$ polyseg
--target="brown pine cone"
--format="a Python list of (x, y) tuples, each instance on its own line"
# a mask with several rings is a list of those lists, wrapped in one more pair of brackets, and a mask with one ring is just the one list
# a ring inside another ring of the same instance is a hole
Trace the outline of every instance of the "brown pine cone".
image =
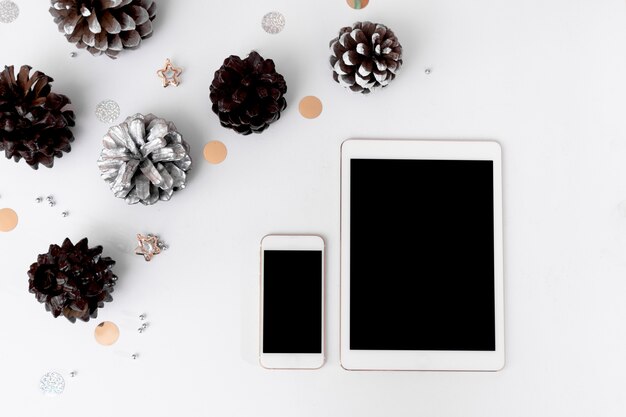
[(51, 312), (55, 318), (62, 315), (73, 323), (78, 319), (85, 321), (97, 317), (97, 310), (113, 299), (111, 294), (118, 278), (113, 273), (111, 269), (115, 262), (110, 258), (101, 256), (103, 248), (99, 246), (89, 249), (87, 237), (83, 239), (74, 245), (67, 237), (61, 246), (51, 244), (47, 253), (39, 255), (36, 262), (31, 265), (28, 272), (29, 280), (29, 292), (35, 294), (38, 301), (45, 304), (46, 310)]
[(64, 33), (68, 41), (75, 44), (79, 48), (86, 49), (93, 55), (105, 54), (114, 59), (124, 49), (136, 49), (140, 46), (142, 39), (149, 38), (152, 34), (152, 22), (156, 16), (156, 3), (152, 0), (51, 0), (52, 6), (49, 10), (58, 26), (60, 32)]
[(367, 22), (357, 22), (351, 27), (345, 27), (340, 30), (339, 36), (330, 42), (331, 55), (330, 63), (333, 68), (333, 77), (336, 82), (352, 91), (367, 94), (373, 90), (385, 87), (394, 79), (402, 64), (402, 48), (393, 31), (384, 25)]
[(276, 72), (273, 60), (264, 58), (254, 50), (243, 61), (239, 56), (232, 55), (225, 60), (223, 65), (216, 72), (210, 88), (210, 99), (212, 103), (212, 109), (218, 116), (222, 126), (233, 129), (242, 134), (259, 133), (266, 129), (269, 125), (280, 118), (280, 113), (286, 108), (287, 104), (284, 96), (287, 90), (287, 85), (282, 75)]
[(70, 142), (74, 140), (70, 127), (74, 126), (75, 117), (73, 112), (67, 108), (71, 101), (64, 95), (52, 93), (50, 83), (54, 80), (38, 70), (29, 76), (31, 67), (25, 65), (20, 69), (16, 79), (13, 66), (6, 67), (0, 74), (0, 151), (4, 151), (8, 159), (13, 158), (17, 163), (22, 157), (33, 169), (38, 169), (39, 163), (51, 169), (55, 157), (61, 158), (64, 152), (70, 152), (71, 148)]

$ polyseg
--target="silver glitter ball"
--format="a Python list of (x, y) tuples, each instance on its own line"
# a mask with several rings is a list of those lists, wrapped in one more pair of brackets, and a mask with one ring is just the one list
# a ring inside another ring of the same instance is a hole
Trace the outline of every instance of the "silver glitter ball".
[(41, 378), (39, 387), (42, 392), (47, 395), (59, 395), (63, 393), (65, 387), (65, 383), (64, 379), (60, 373), (54, 372), (48, 372)]
[(105, 100), (101, 102), (96, 106), (95, 114), (98, 120), (104, 123), (113, 123), (119, 118), (120, 114), (120, 108), (117, 102), (110, 100)]
[(265, 31), (270, 34), (278, 34), (284, 29), (285, 25), (285, 17), (279, 12), (274, 11), (270, 12), (263, 16), (262, 22), (262, 26)]
[(18, 18), (19, 14), (19, 8), (17, 4), (12, 1), (7, 0), (0, 1), (0, 23), (10, 23), (14, 21)]

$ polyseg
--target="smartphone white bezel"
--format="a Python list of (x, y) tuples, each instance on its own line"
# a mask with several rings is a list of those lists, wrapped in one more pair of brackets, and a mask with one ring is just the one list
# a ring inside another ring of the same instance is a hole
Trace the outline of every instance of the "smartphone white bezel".
[[(322, 237), (315, 235), (267, 235), (261, 240), (260, 267), (260, 293), (259, 326), (260, 330), (259, 335), (259, 361), (261, 366), (267, 369), (318, 369), (322, 367), (325, 361), (325, 257), (325, 243)], [(263, 323), (264, 289), (264, 250), (320, 250), (322, 253), (322, 339), (321, 353), (308, 354), (268, 353), (263, 353)]]
[[(343, 142), (341, 150), (341, 263), (340, 308), (341, 312), (340, 331), (340, 360), (343, 368), (350, 370), (390, 370), (461, 371), (496, 371), (503, 368), (505, 359), (504, 352), (504, 314), (502, 220), (502, 191), (501, 146), (495, 141), (430, 141), (408, 140), (358, 140), (352, 139)], [(350, 345), (350, 232), (350, 159), (432, 159), (455, 160), (493, 160), (494, 212), (494, 288), (496, 347), (495, 351), (395, 351), (351, 350)]]

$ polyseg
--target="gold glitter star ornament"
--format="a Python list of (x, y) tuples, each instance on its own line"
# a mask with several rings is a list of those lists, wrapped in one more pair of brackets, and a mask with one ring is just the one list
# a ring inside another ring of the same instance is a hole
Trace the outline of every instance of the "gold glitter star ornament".
[(164, 68), (158, 70), (157, 75), (161, 78), (163, 87), (167, 87), (170, 85), (177, 86), (181, 83), (179, 78), (182, 73), (182, 69), (172, 65), (170, 59), (166, 59)]
[(149, 261), (156, 255), (160, 254), (162, 245), (158, 237), (150, 234), (148, 235), (137, 234), (138, 246), (135, 250), (135, 254), (139, 255), (143, 255), (145, 260)]

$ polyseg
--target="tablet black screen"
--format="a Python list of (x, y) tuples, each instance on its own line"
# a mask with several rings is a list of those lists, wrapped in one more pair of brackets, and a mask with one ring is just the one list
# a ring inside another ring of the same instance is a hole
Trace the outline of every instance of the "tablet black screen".
[(469, 160), (422, 160), (352, 159), (350, 185), (350, 350), (428, 350), (495, 351), (494, 260), (493, 162)]

